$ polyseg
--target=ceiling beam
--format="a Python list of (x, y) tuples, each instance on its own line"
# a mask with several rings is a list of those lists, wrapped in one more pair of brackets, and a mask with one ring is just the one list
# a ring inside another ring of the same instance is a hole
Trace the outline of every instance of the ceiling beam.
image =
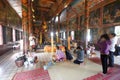
[(37, 8), (43, 11), (47, 11), (47, 12), (52, 8), (44, 7), (39, 7)]

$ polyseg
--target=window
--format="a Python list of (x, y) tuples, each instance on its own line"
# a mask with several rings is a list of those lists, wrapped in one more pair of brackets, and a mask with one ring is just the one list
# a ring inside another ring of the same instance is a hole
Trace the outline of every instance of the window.
[(90, 33), (90, 29), (88, 29), (87, 34), (87, 38), (89, 42), (91, 38)]
[(115, 26), (115, 32), (117, 36), (120, 36), (120, 26)]
[(71, 31), (71, 39), (74, 40), (74, 31)]
[(0, 45), (4, 44), (3, 43), (3, 37), (2, 30), (2, 26), (0, 24)]

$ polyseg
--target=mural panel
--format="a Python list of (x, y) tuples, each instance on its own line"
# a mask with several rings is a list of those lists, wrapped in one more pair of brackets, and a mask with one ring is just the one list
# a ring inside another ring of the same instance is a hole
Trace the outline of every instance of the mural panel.
[(96, 28), (92, 28), (90, 29), (91, 41), (96, 42), (98, 39), (98, 29)]
[(120, 0), (118, 0), (114, 2), (105, 6), (104, 5), (103, 14), (103, 24), (108, 24), (112, 23), (116, 22), (114, 23), (119, 22), (120, 22)]
[(70, 30), (74, 30), (77, 29), (77, 18), (75, 17), (73, 18), (69, 21), (69, 28)]
[(95, 10), (91, 12), (90, 12), (89, 25), (90, 27), (95, 26), (99, 26), (100, 24), (100, 8), (96, 10)]

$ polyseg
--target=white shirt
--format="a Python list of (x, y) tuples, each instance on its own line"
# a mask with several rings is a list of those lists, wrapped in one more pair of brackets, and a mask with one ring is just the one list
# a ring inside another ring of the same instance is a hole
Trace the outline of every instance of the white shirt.
[(115, 52), (115, 46), (117, 42), (117, 41), (116, 37), (114, 37), (110, 39), (111, 43), (110, 47), (110, 51)]
[(31, 36), (30, 35), (29, 40), (30, 46), (35, 45), (35, 42), (33, 38), (35, 37)]
[(119, 46), (120, 48), (120, 38), (118, 38), (117, 42), (117, 46)]

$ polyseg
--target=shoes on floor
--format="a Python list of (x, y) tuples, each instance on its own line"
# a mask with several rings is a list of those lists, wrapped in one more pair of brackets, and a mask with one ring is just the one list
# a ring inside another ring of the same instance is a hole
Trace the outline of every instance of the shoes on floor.
[(47, 70), (48, 68), (45, 64), (43, 67), (44, 70)]

